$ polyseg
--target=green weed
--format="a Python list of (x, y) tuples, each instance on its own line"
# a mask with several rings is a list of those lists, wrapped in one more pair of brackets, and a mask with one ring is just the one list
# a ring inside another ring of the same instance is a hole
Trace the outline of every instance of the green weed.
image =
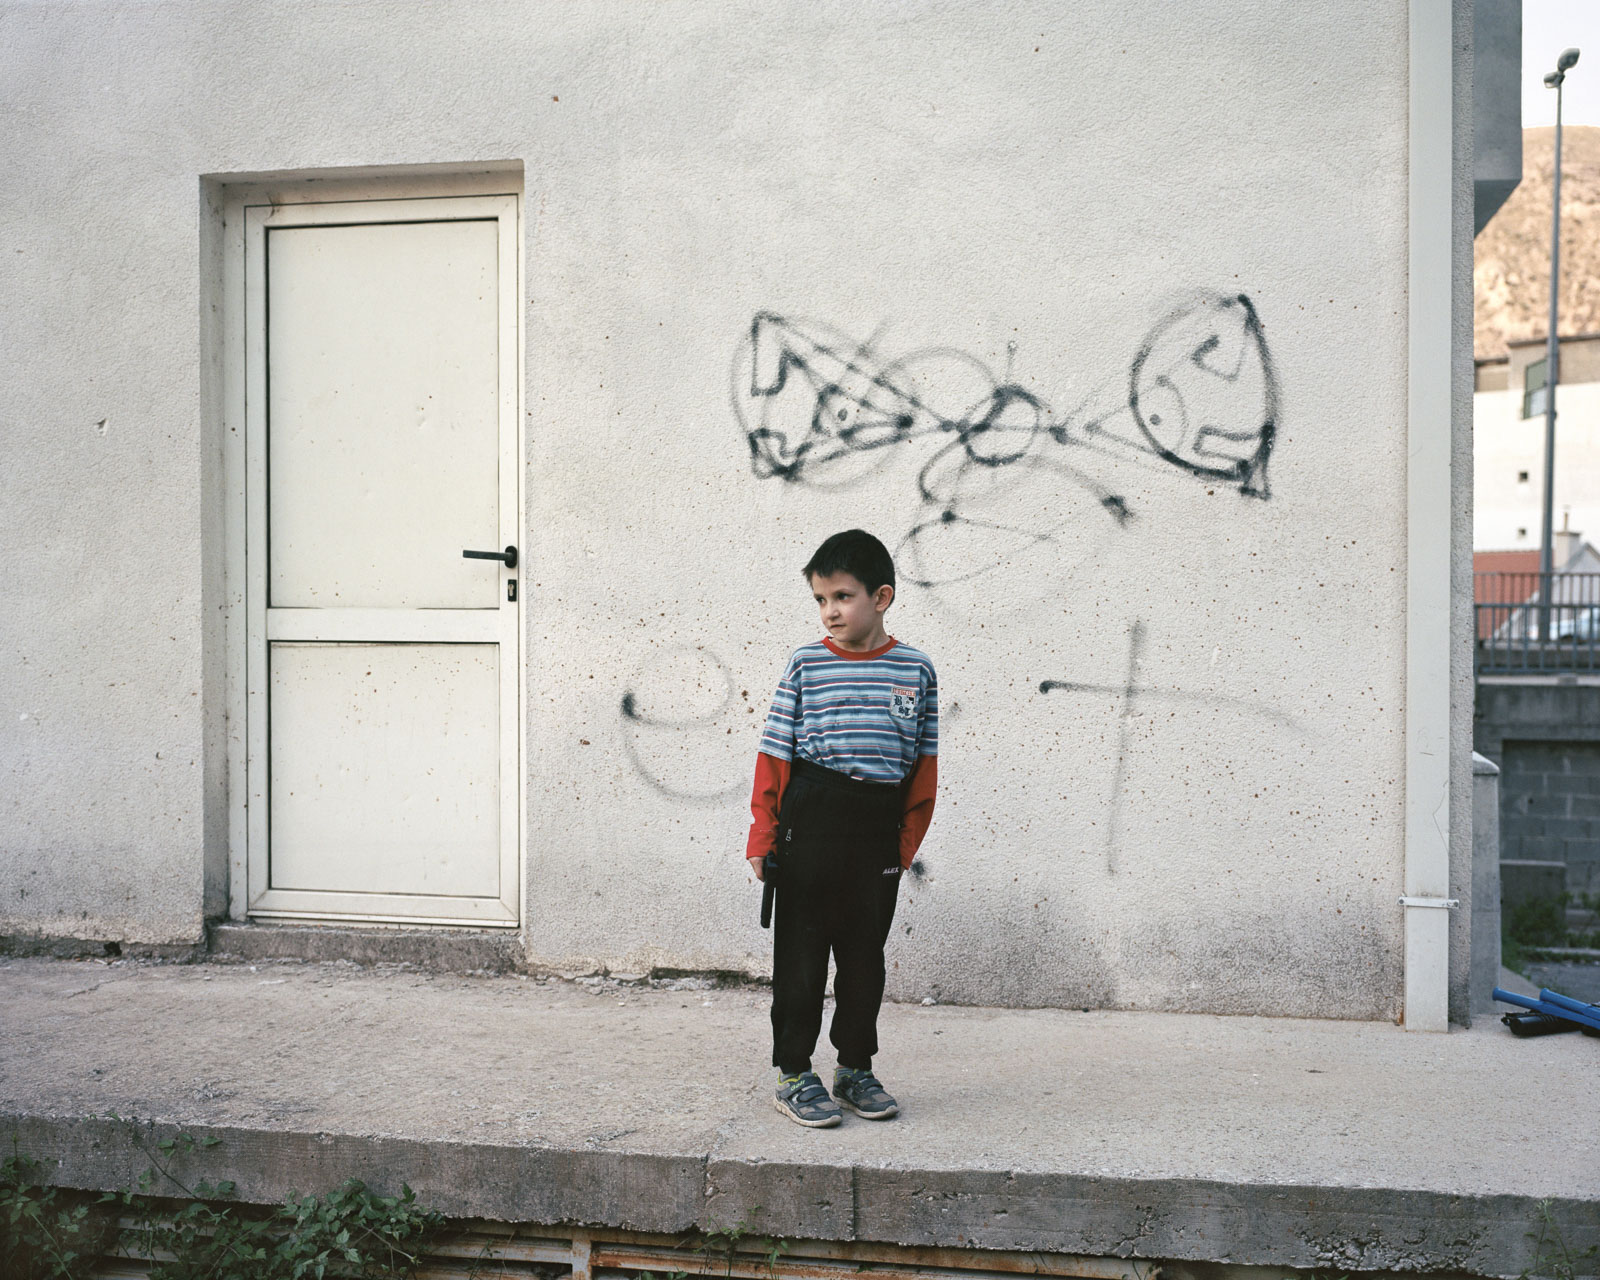
[(1550, 1280), (1571, 1280), (1594, 1275), (1596, 1270), (1592, 1263), (1600, 1254), (1600, 1245), (1593, 1245), (1582, 1251), (1575, 1251), (1566, 1244), (1554, 1215), (1550, 1199), (1539, 1201), (1536, 1231), (1527, 1234), (1534, 1241), (1535, 1255), (1532, 1267), (1523, 1271), (1518, 1280), (1530, 1280), (1534, 1277), (1546, 1277)]
[(1600, 894), (1589, 893), (1576, 895), (1564, 892), (1557, 895), (1526, 900), (1502, 913), (1502, 965), (1526, 976), (1528, 967), (1536, 958), (1533, 953), (1540, 948), (1557, 947), (1600, 948), (1600, 929), (1572, 929), (1567, 924), (1567, 911), (1570, 906), (1578, 906), (1590, 912), (1600, 913)]
[(99, 1258), (115, 1249), (119, 1232), (114, 1218), (99, 1208), (97, 1196), (41, 1184), (41, 1164), (16, 1151), (0, 1165), (0, 1275), (13, 1280), (82, 1280), (90, 1275)]
[(398, 1196), (380, 1196), (354, 1178), (324, 1196), (291, 1194), (283, 1205), (265, 1210), (229, 1202), (235, 1189), (231, 1182), (184, 1181), (175, 1170), (177, 1160), (220, 1141), (182, 1134), (147, 1147), (134, 1135), (151, 1162), (135, 1188), (95, 1196), (43, 1185), (41, 1165), (18, 1153), (0, 1165), (0, 1274), (11, 1280), (86, 1280), (102, 1256), (150, 1259), (149, 1280), (409, 1280), (420, 1266), (426, 1240), (444, 1225), (442, 1215), (420, 1209), (409, 1186)]

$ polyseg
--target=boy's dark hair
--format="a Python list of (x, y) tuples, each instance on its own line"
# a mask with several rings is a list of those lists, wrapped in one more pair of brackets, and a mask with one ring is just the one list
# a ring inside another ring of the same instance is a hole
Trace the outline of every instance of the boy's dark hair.
[(871, 596), (883, 584), (895, 588), (895, 571), (892, 557), (882, 542), (862, 529), (851, 529), (833, 535), (824, 541), (802, 571), (809, 584), (814, 575), (829, 576), (846, 571), (859, 580)]

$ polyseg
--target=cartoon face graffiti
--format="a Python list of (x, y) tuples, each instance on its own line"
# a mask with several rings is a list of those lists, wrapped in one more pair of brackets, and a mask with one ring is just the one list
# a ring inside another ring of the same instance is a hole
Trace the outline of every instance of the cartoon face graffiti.
[(1266, 467), (1278, 421), (1278, 386), (1256, 312), (1247, 296), (1205, 298), (1177, 312), (1153, 329), (1129, 370), (1129, 406), (1143, 434), (1161, 457), (1202, 477), (1238, 482), (1243, 493), (1268, 497)]

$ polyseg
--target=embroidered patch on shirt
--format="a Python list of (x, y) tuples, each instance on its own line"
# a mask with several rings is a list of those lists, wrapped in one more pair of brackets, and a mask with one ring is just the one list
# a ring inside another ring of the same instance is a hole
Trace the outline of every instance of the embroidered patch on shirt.
[(917, 709), (918, 689), (892, 686), (890, 694), (890, 714), (898, 719), (915, 719)]

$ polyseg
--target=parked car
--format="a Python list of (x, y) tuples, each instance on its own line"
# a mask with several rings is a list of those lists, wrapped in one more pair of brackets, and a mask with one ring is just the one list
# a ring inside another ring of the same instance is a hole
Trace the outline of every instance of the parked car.
[(1576, 605), (1565, 605), (1557, 603), (1552, 605), (1551, 633), (1553, 641), (1592, 642), (1600, 640), (1600, 603)]

